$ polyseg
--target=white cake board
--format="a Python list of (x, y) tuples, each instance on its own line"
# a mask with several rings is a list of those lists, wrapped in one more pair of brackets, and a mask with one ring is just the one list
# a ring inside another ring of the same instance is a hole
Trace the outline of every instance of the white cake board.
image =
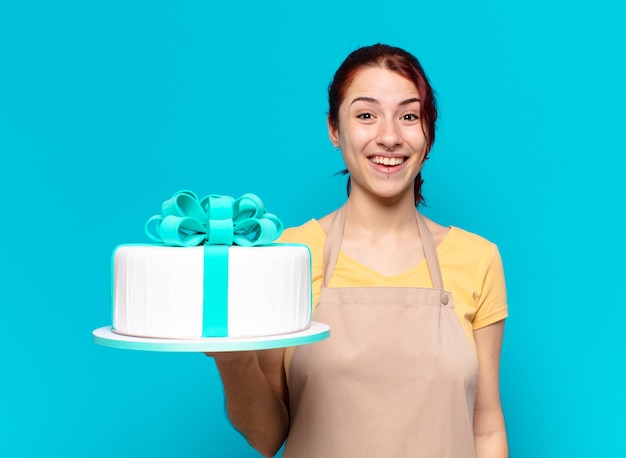
[(110, 325), (93, 330), (93, 339), (96, 344), (121, 349), (166, 352), (219, 352), (260, 350), (296, 346), (310, 344), (328, 338), (330, 334), (330, 326), (317, 322), (311, 322), (310, 327), (305, 330), (297, 332), (263, 337), (233, 338), (226, 337), (220, 338), (176, 339), (152, 338), (133, 337), (115, 333)]

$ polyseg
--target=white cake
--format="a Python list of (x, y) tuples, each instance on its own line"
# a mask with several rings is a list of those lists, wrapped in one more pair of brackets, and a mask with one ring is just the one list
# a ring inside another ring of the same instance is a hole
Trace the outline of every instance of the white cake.
[[(165, 338), (254, 337), (296, 332), (309, 328), (311, 317), (311, 268), (310, 251), (305, 245), (274, 244), (265, 246), (244, 247), (238, 246), (223, 247), (227, 252), (227, 267), (220, 268), (225, 259), (217, 260), (217, 267), (211, 265), (211, 255), (205, 255), (205, 246), (180, 247), (145, 245), (123, 245), (116, 248), (113, 258), (113, 328), (115, 332), (131, 336)], [(209, 273), (205, 279), (205, 268)]]

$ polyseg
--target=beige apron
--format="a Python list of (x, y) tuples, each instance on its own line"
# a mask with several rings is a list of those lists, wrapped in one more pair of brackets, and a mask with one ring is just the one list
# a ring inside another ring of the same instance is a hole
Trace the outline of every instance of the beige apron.
[(371, 457), (470, 458), (475, 457), (472, 425), (478, 372), (476, 356), (454, 310), (450, 293), (444, 290), (434, 240), (422, 217), (416, 211), (419, 230), (428, 267), (434, 288), (403, 287), (328, 287), (340, 249), (345, 219), (345, 206), (332, 221), (325, 245), (321, 295), (312, 319), (331, 325), (331, 338), (317, 343), (296, 348), (290, 364), (289, 381), (291, 426), (283, 458), (367, 458)]

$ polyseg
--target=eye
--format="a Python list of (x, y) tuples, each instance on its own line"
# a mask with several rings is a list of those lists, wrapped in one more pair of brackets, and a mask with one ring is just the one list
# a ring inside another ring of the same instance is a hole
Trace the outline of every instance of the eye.
[(363, 112), (365, 113), (361, 113), (356, 116), (357, 118), (365, 120), (368, 120), (373, 118), (373, 116), (372, 114), (368, 112)]
[(410, 113), (403, 115), (401, 119), (405, 121), (416, 121), (420, 119), (418, 114), (413, 113)]

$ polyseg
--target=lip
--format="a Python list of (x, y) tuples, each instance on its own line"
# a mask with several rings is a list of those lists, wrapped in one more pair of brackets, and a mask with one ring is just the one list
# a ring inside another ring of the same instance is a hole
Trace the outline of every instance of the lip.
[[(376, 171), (386, 176), (398, 173), (404, 169), (407, 163), (409, 158), (407, 156), (400, 154), (392, 154), (387, 153), (383, 154), (374, 154), (367, 157), (369, 163), (372, 168)], [(374, 157), (395, 158), (404, 158), (404, 160), (401, 164), (393, 166), (375, 163), (370, 160)]]

